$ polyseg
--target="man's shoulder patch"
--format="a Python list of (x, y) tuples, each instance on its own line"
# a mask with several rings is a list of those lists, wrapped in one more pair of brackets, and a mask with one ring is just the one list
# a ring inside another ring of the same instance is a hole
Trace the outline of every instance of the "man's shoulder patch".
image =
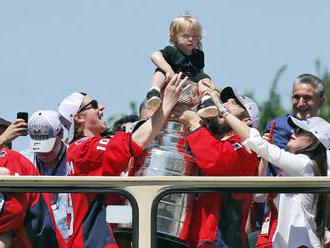
[(231, 144), (233, 145), (232, 146), (235, 151), (240, 150), (243, 148), (242, 145), (236, 142)]
[(6, 152), (4, 151), (0, 151), (0, 158), (5, 156), (6, 154)]

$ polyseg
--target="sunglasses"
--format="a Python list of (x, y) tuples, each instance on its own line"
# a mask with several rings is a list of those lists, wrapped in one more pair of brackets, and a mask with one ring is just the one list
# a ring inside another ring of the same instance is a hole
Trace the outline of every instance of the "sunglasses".
[(297, 127), (298, 128), (294, 128), (292, 131), (295, 135), (308, 134), (309, 132), (301, 128)]
[(93, 109), (97, 109), (99, 108), (98, 101), (96, 100), (91, 100), (91, 101), (79, 110), (78, 113), (79, 113), (83, 111), (87, 110), (91, 108)]

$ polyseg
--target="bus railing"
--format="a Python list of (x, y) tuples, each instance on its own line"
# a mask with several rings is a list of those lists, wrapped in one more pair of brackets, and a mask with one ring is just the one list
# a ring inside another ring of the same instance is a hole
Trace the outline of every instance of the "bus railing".
[(156, 226), (155, 228), (157, 206), (159, 201), (164, 195), (172, 193), (205, 192), (232, 192), (245, 193), (268, 192), (316, 193), (321, 192), (330, 192), (330, 177), (223, 177), (126, 177), (69, 177), (47, 176), (0, 176), (0, 192), (60, 192), (83, 193), (100, 193), (113, 192), (125, 195), (131, 203), (133, 212), (133, 241), (134, 247), (147, 248), (155, 247)]

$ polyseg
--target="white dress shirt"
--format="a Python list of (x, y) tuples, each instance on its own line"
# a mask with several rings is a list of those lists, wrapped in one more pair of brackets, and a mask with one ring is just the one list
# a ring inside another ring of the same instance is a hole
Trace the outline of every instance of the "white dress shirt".
[[(314, 201), (314, 194), (280, 193), (274, 200), (278, 209), (278, 225), (273, 238), (273, 247), (276, 248), (290, 247), (295, 248), (303, 245), (309, 247), (322, 247), (320, 242), (315, 233), (316, 229), (315, 217), (316, 213), (316, 204)], [(301, 154), (294, 154), (281, 149), (275, 145), (271, 144), (262, 138), (258, 130), (252, 128), (250, 132), (250, 137), (243, 142), (243, 145), (249, 150), (255, 151), (259, 155), (271, 163), (282, 169), (282, 176), (314, 176), (313, 167), (313, 162), (308, 156)]]

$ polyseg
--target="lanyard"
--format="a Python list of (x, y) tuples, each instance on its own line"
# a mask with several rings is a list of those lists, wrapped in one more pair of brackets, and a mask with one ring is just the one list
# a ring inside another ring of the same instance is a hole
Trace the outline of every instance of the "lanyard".
[[(57, 172), (66, 153), (65, 149), (67, 148), (65, 146), (62, 142), (60, 152), (58, 157), (57, 158), (56, 165), (51, 175), (52, 176), (56, 175)], [(36, 162), (37, 168), (41, 175), (45, 175), (45, 172), (43, 162), (39, 159), (37, 158), (37, 154), (35, 154), (36, 158)]]

